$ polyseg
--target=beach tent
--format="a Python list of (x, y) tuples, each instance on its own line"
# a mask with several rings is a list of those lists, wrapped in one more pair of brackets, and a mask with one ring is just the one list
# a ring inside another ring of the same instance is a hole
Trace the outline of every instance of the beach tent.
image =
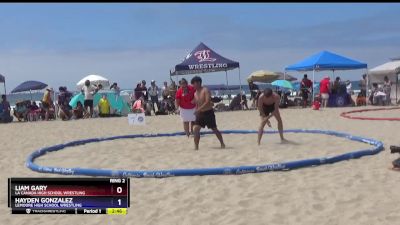
[(80, 80), (77, 84), (77, 86), (79, 90), (83, 87), (86, 80), (88, 80), (90, 81), (92, 85), (96, 85), (96, 86), (100, 84), (105, 88), (110, 87), (110, 83), (108, 79), (102, 76), (98, 75), (88, 75)]
[(170, 76), (181, 75), (195, 74), (216, 72), (225, 71), (226, 79), (226, 85), (229, 86), (227, 71), (239, 68), (239, 84), (241, 89), (240, 69), (239, 62), (234, 61), (226, 58), (220, 55), (210, 48), (201, 42), (198, 46), (191, 51), (185, 58), (182, 63), (176, 65), (172, 71), (170, 71)]
[[(127, 115), (130, 111), (129, 105), (123, 99), (123, 97), (115, 95), (115, 92), (107, 91), (101, 91), (103, 92), (99, 92), (94, 95), (93, 104), (95, 106), (97, 106), (103, 94), (106, 94), (111, 107), (111, 108), (116, 109), (119, 113), (123, 115)], [(69, 104), (72, 108), (76, 107), (78, 102), (81, 102), (83, 106), (84, 104), (84, 94), (80, 93), (76, 95), (70, 100)]]
[(3, 83), (4, 85), (4, 94), (8, 93), (6, 91), (5, 77), (4, 76), (0, 74), (0, 83)]
[[(285, 74), (287, 70), (288, 71), (313, 71), (313, 84), (315, 81), (315, 72), (324, 71), (331, 70), (329, 71), (344, 70), (367, 69), (367, 64), (360, 62), (332, 53), (328, 51), (322, 51), (309, 57), (295, 64), (289, 66), (285, 68)], [(315, 91), (313, 89), (313, 101), (314, 99), (314, 95)], [(367, 85), (368, 83), (368, 75), (367, 77)], [(366, 88), (368, 89), (368, 84)]]
[(399, 85), (400, 65), (400, 59), (398, 58), (396, 59), (392, 59), (391, 61), (370, 69), (368, 73), (370, 77), (371, 83), (382, 83), (384, 82), (384, 78), (386, 75), (389, 79), (389, 80), (396, 84), (396, 88), (392, 88), (392, 91), (391, 96), (396, 96), (396, 104), (398, 100), (398, 93), (400, 88)]

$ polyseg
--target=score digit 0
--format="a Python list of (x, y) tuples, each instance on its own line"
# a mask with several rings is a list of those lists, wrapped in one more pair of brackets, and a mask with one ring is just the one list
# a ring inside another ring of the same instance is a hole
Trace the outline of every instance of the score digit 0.
[(122, 193), (122, 187), (117, 187), (117, 193), (120, 193), (118, 194)]

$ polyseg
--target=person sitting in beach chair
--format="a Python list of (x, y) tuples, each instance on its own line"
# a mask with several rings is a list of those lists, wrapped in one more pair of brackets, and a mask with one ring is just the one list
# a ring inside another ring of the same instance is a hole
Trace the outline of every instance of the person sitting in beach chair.
[(367, 102), (366, 99), (367, 98), (363, 95), (364, 94), (360, 92), (357, 97), (356, 100), (356, 105), (359, 106), (365, 106)]
[(141, 97), (140, 98), (136, 100), (132, 106), (132, 112), (135, 113), (141, 113), (145, 112), (144, 107), (144, 99), (145, 98)]
[(27, 106), (27, 101), (20, 101), (16, 103), (16, 106), (14, 110), (14, 115), (20, 123), (22, 121), (27, 121), (27, 115), (29, 111), (29, 108)]
[(246, 96), (245, 94), (241, 94), (241, 100), (240, 105), (241, 103), (242, 110), (249, 110), (249, 109)]
[(28, 121), (38, 121), (40, 117), (40, 111), (41, 111), (39, 107), (36, 103), (35, 101), (31, 101), (31, 104), (29, 105), (29, 109), (27, 117), (28, 119)]
[(73, 115), (74, 120), (75, 119), (83, 119), (84, 115), (84, 108), (81, 102), (79, 100), (77, 103), (76, 109), (75, 107), (72, 111)]
[(222, 97), (214, 96), (212, 98), (211, 96), (211, 101), (214, 103), (219, 103), (224, 99)]
[(280, 95), (280, 101), (279, 108), (287, 108), (289, 104), (289, 100), (288, 97), (290, 94), (290, 92), (286, 92), (282, 91)]
[(236, 95), (232, 100), (229, 105), (229, 110), (233, 111), (237, 110), (241, 110), (242, 109), (241, 100), (241, 95), (240, 93)]
[(381, 87), (380, 89), (377, 83), (373, 83), (373, 88), (369, 98), (370, 103), (373, 105), (384, 105), (384, 104), (386, 100), (386, 95)]

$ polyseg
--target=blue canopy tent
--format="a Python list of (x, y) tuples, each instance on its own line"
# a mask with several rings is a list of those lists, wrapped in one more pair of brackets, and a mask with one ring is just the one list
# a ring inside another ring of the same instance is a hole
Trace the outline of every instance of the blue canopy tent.
[(229, 86), (228, 78), (227, 73), (228, 70), (232, 70), (238, 68), (239, 70), (239, 86), (241, 90), (240, 66), (238, 62), (228, 59), (220, 55), (207, 46), (202, 42), (188, 54), (182, 63), (176, 65), (173, 71), (170, 71), (170, 76), (206, 73), (225, 71), (226, 77), (226, 85)]
[[(356, 61), (327, 51), (322, 51), (295, 64), (289, 66), (285, 68), (285, 74), (287, 70), (288, 71), (313, 71), (313, 83), (315, 83), (315, 72), (331, 70), (334, 73), (335, 70), (342, 70), (367, 69), (367, 64)], [(313, 94), (312, 98), (314, 101), (314, 86), (313, 89)], [(368, 83), (368, 75), (367, 77), (367, 85)]]

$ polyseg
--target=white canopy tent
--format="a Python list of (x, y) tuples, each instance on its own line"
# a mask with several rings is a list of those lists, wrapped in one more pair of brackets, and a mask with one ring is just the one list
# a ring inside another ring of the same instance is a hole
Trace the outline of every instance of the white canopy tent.
[(400, 66), (400, 59), (392, 59), (392, 61), (383, 64), (369, 70), (370, 79), (371, 83), (375, 83), (382, 84), (384, 81), (384, 77), (387, 76), (389, 80), (393, 82), (394, 85), (392, 86), (391, 93), (392, 98), (395, 97), (397, 104), (398, 98), (399, 93), (400, 95), (400, 86), (399, 82)]

